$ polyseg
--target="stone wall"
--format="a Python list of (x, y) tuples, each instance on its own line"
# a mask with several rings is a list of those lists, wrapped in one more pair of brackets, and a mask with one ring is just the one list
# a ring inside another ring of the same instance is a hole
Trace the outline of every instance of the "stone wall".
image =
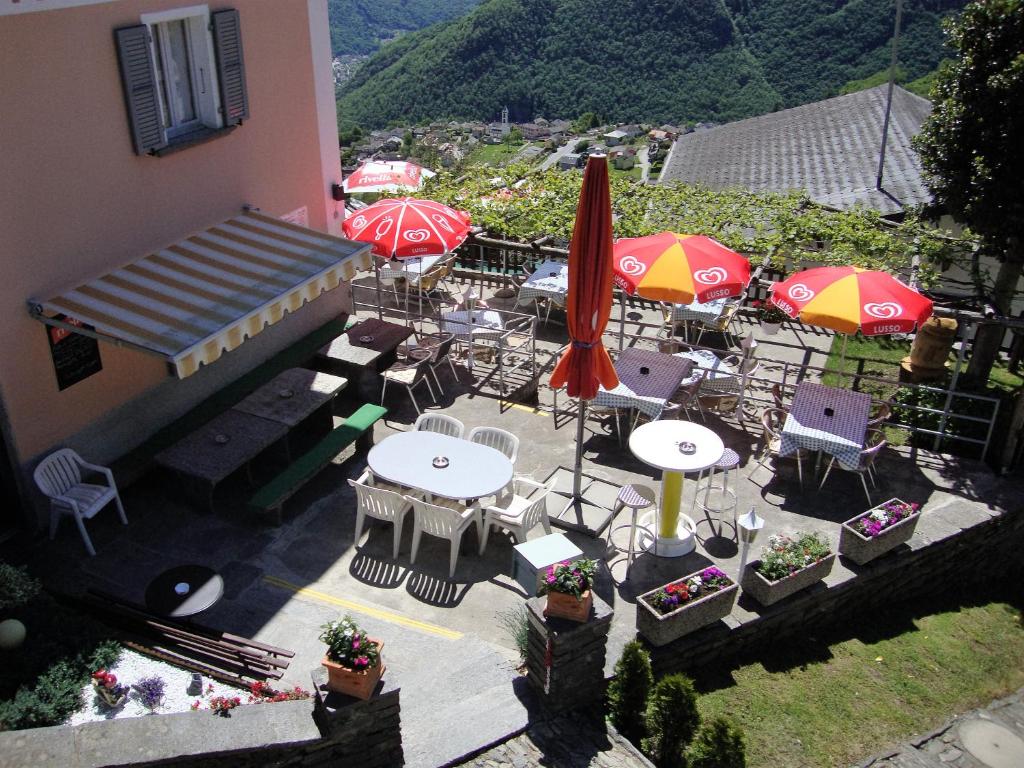
[(584, 708), (603, 711), (605, 691), (604, 671), (607, 640), (613, 614), (612, 608), (595, 594), (593, 598), (593, 612), (588, 622), (580, 623), (558, 618), (547, 618), (544, 614), (546, 597), (531, 598), (527, 603), (529, 623), (527, 656), (526, 661), (528, 681), (545, 707), (554, 712)]
[(659, 648), (649, 647), (655, 676), (751, 657), (771, 644), (794, 634), (841, 625), (896, 601), (905, 603), (971, 584), (990, 587), (999, 579), (1008, 586), (1024, 582), (1024, 511), (999, 514), (980, 522), (965, 522), (965, 528), (930, 540), (918, 532), (907, 544), (863, 566), (844, 563), (853, 573), (833, 584), (819, 583), (771, 607), (761, 607), (742, 595), (739, 602), (752, 610), (734, 611), (728, 618)]
[(404, 764), (400, 730), (400, 691), (390, 670), (379, 694), (364, 702), (332, 694), (307, 700), (244, 706), (231, 710), (229, 718), (213, 715), (209, 710), (95, 722), (73, 727), (59, 726), (0, 733), (0, 768), (22, 768), (33, 766), (90, 768), (109, 767), (153, 768), (171, 765), (184, 768), (317, 768), (322, 766), (357, 765), (361, 768), (393, 768)]

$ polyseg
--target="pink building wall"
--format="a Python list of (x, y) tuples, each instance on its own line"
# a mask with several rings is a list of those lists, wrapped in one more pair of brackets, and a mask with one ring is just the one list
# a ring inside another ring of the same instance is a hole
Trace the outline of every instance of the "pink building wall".
[(330, 200), (329, 184), (340, 181), (325, 0), (240, 0), (210, 7), (211, 11), (234, 7), (240, 14), (251, 118), (230, 134), (164, 157), (138, 156), (133, 153), (113, 34), (115, 28), (139, 23), (141, 14), (189, 6), (190, 2), (124, 0), (80, 5), (61, 10), (0, 16), (0, 265), (0, 396), (17, 464), (84, 433), (102, 434), (95, 425), (112, 414), (138, 419), (137, 428), (121, 435), (119, 445), (96, 445), (96, 453), (108, 457), (137, 443), (174, 415), (153, 398), (167, 393), (179, 412), (239, 374), (239, 359), (250, 367), (347, 306), (346, 290), (331, 291), (257, 337), (213, 365), (190, 379), (169, 381), (163, 360), (101, 342), (103, 371), (63, 391), (58, 391), (44, 326), (27, 314), (26, 299), (54, 295), (232, 216), (248, 203), (275, 217), (305, 207), (310, 228), (339, 233), (342, 208)]

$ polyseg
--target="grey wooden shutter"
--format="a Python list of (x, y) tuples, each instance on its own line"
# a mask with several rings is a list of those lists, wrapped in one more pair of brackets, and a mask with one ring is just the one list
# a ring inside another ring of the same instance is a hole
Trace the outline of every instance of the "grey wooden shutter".
[(239, 14), (237, 10), (230, 9), (211, 13), (220, 94), (225, 126), (237, 125), (249, 117), (249, 111), (246, 86)]
[(115, 29), (115, 38), (127, 110), (135, 152), (140, 155), (165, 147), (167, 143), (164, 133), (153, 60), (151, 54), (149, 30), (146, 24)]

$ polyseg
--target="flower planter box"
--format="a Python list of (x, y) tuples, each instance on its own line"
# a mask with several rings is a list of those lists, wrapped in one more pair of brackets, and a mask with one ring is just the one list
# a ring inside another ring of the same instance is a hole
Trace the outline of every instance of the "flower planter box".
[[(386, 669), (381, 655), (377, 665), (363, 670), (354, 670), (331, 660), (326, 656), (321, 660), (328, 673), (328, 688), (333, 691), (364, 700), (368, 699), (373, 695), (378, 683)], [(378, 652), (382, 654), (384, 641), (370, 639), (372, 643), (377, 646)]]
[(831, 553), (820, 561), (797, 571), (786, 577), (777, 581), (770, 581), (755, 570), (760, 564), (760, 560), (753, 561), (745, 569), (741, 582), (743, 590), (763, 606), (769, 606), (825, 578), (831, 572), (837, 554)]
[[(671, 612), (662, 614), (646, 600), (668, 585), (664, 585), (639, 596), (636, 608), (636, 627), (638, 632), (654, 646), (663, 646), (683, 636), (723, 618), (729, 614), (738, 596), (739, 587), (734, 581), (727, 586), (714, 592), (710, 592), (683, 604)], [(695, 576), (700, 576), (701, 570), (670, 583), (684, 583)]]
[(863, 535), (853, 528), (854, 523), (892, 502), (906, 503), (898, 499), (891, 499), (843, 523), (838, 548), (840, 553), (859, 565), (863, 565), (893, 549), (909, 540), (914, 532), (920, 517), (920, 508), (908, 517), (882, 530), (877, 536), (871, 537)]
[(591, 590), (584, 591), (580, 599), (570, 594), (555, 592), (548, 592), (545, 612), (545, 616), (549, 618), (556, 617), (578, 622), (585, 622), (589, 620), (593, 601)]

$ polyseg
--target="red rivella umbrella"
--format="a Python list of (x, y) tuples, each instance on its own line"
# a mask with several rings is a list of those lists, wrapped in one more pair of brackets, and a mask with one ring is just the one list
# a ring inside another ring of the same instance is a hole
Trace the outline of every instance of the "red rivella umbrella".
[(434, 201), (412, 198), (397, 198), (381, 200), (355, 213), (343, 222), (344, 234), (351, 239), (372, 244), (374, 253), (385, 258), (414, 258), (451, 252), (465, 240), (469, 233), (470, 219), (469, 214)]
[(550, 384), (554, 389), (566, 385), (569, 396), (580, 398), (576, 439), (573, 496), (563, 513), (575, 505), (581, 521), (582, 449), (586, 401), (595, 397), (601, 384), (608, 390), (618, 386), (618, 377), (601, 339), (612, 307), (612, 220), (607, 160), (603, 155), (589, 157), (581, 189), (569, 255), (569, 288), (566, 308), (570, 345), (552, 372)]
[(401, 161), (370, 161), (364, 163), (343, 181), (344, 192), (357, 194), (361, 193), (398, 192), (402, 190), (415, 191), (421, 187), (423, 179), (435, 174), (413, 163)]

